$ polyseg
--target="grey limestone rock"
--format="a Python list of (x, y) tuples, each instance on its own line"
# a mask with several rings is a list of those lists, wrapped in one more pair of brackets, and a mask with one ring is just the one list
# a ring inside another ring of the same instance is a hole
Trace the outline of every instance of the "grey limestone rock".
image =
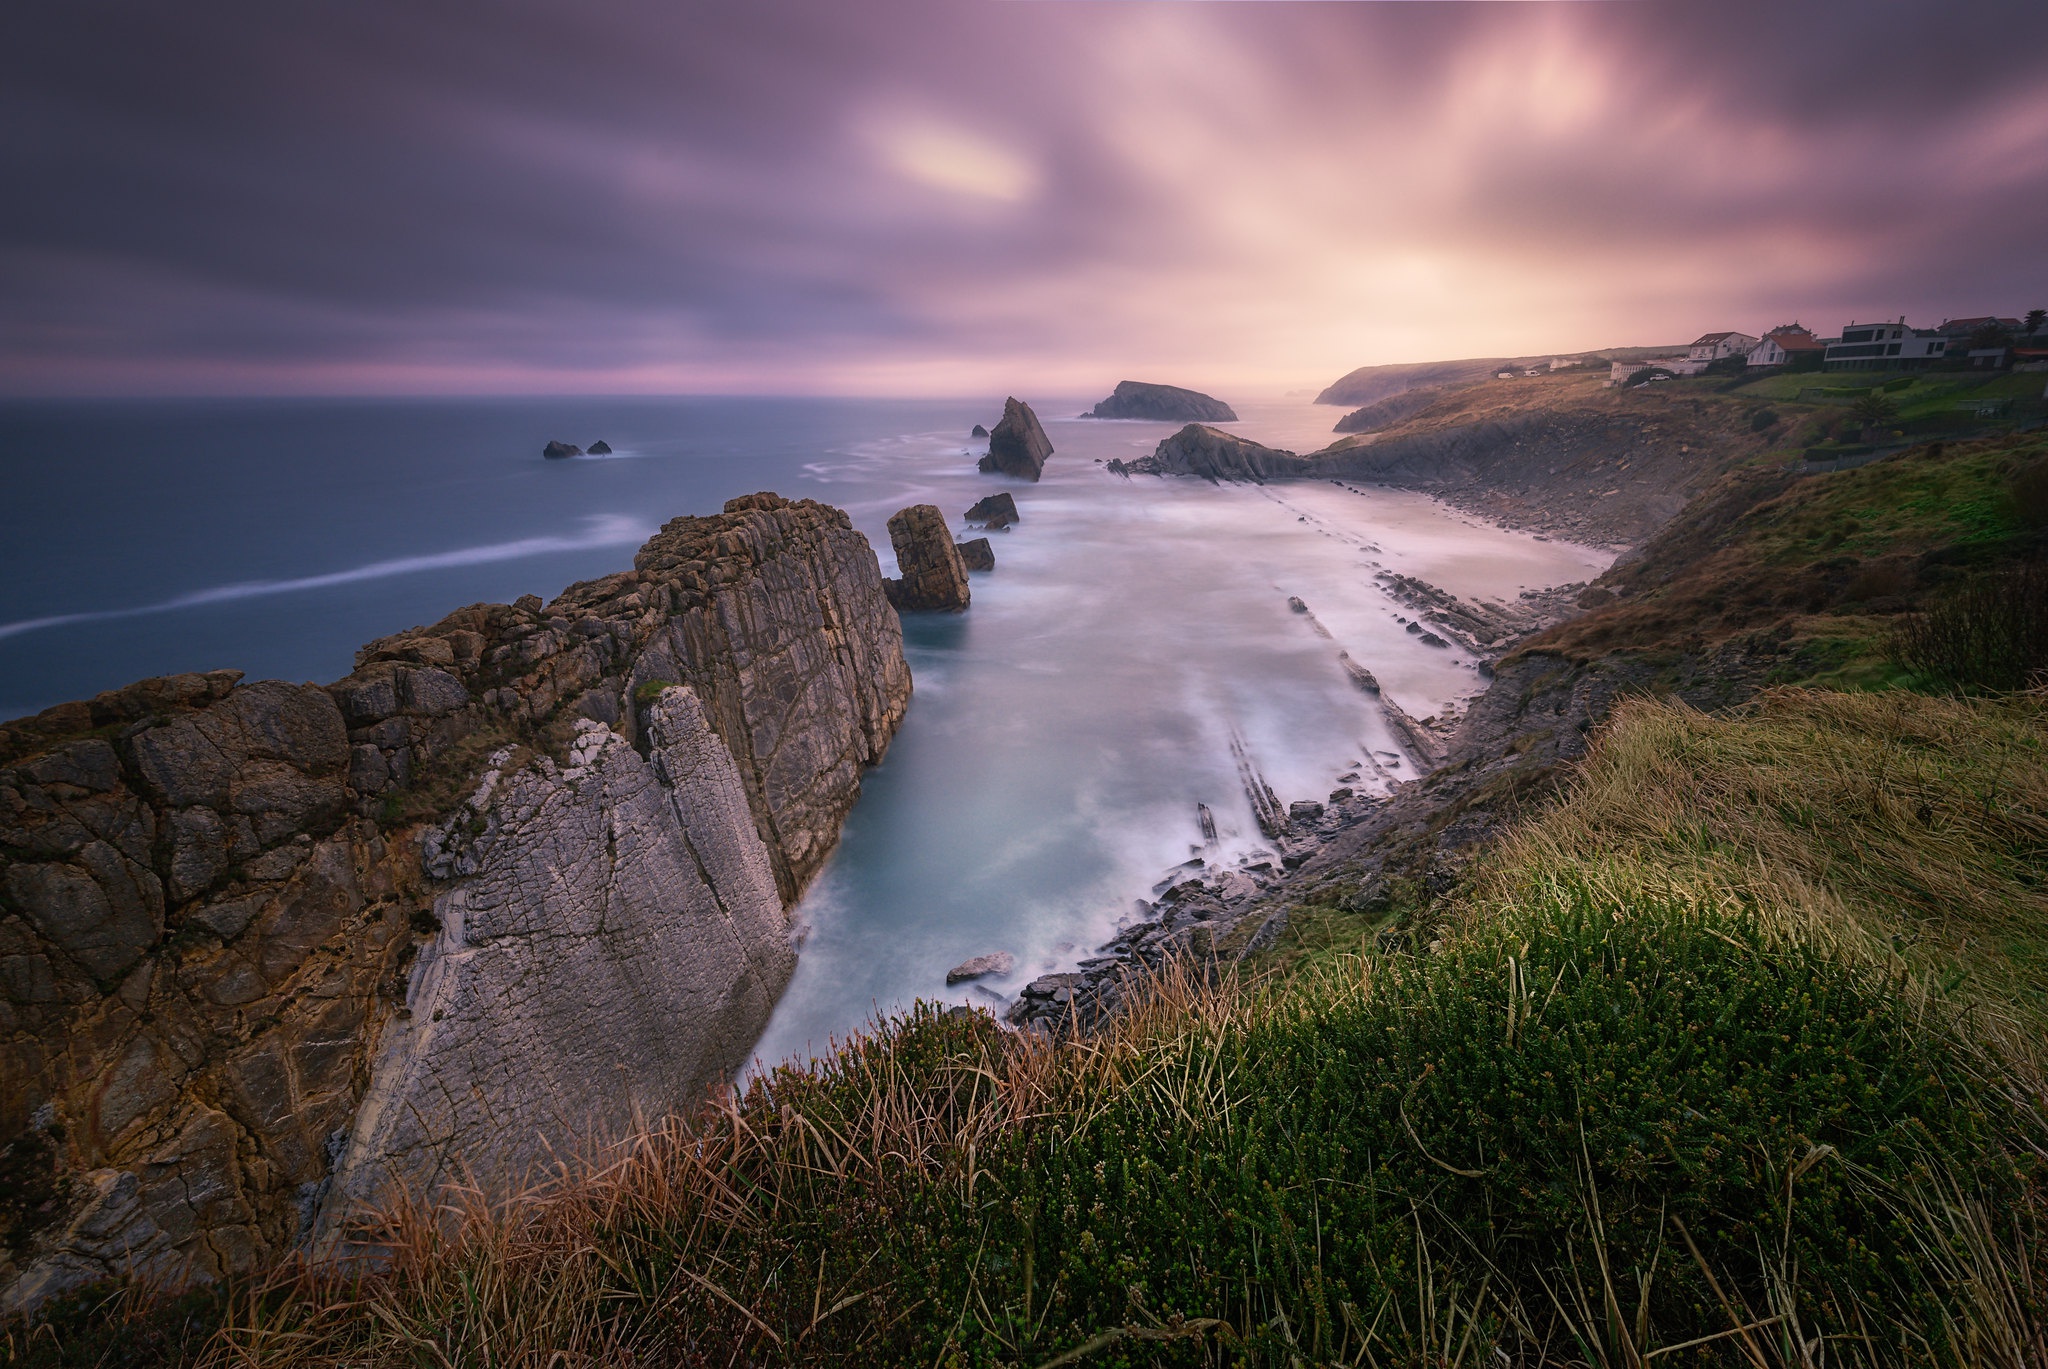
[[(205, 1279), (259, 1267), (388, 1175), (429, 1182), (460, 1167), (494, 1183), (521, 1171), (538, 1136), (565, 1143), (615, 1130), (631, 1105), (681, 1107), (752, 1044), (793, 963), (783, 916), (830, 853), (867, 767), (880, 759), (903, 716), (912, 685), (874, 551), (838, 509), (756, 493), (710, 517), (675, 518), (641, 549), (631, 570), (509, 605), (477, 605), (362, 648), (354, 673), (328, 687), (240, 681), (236, 671), (155, 678), (0, 727), (0, 1146), (23, 1145), (64, 1200), (37, 1211), (17, 1247), (0, 1247), (0, 1312), (115, 1273)], [(452, 1094), (437, 1099), (422, 1080), (492, 1089), (491, 1109), (526, 1130), (504, 1134)], [(371, 1083), (416, 1125), (361, 1107)], [(533, 1066), (502, 1067), (515, 1047)]]
[(1016, 959), (1012, 953), (1005, 951), (997, 951), (972, 958), (954, 967), (947, 972), (946, 983), (951, 985), (991, 975), (1006, 975), (1014, 969)]

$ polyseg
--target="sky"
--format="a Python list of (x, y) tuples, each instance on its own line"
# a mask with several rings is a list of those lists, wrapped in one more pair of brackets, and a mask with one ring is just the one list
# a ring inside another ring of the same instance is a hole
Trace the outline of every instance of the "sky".
[(1126, 377), (1217, 389), (1319, 387), (1355, 365), (1685, 341), (1704, 331), (1907, 316), (1915, 324), (2048, 305), (2048, 3), (1585, 0), (1575, 3), (1168, 3), (1038, 0), (203, 0), (195, 4), (25, 0), (0, 18), (0, 394), (966, 393), (1103, 389)]

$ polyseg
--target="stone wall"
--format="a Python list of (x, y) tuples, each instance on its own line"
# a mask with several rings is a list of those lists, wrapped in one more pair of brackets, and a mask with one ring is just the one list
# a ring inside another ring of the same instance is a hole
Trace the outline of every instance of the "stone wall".
[(0, 1307), (14, 1307), (115, 1272), (174, 1280), (249, 1268), (301, 1240), (350, 1201), (465, 1168), (480, 1180), (515, 1180), (542, 1154), (614, 1133), (639, 1116), (685, 1106), (749, 1050), (794, 964), (784, 913), (828, 855), (866, 766), (879, 760), (906, 708), (911, 683), (873, 551), (837, 509), (755, 494), (713, 517), (675, 519), (640, 551), (632, 571), (573, 586), (550, 604), (478, 605), (364, 648), (351, 675), (329, 687), (240, 681), (234, 671), (150, 681), (0, 728)]

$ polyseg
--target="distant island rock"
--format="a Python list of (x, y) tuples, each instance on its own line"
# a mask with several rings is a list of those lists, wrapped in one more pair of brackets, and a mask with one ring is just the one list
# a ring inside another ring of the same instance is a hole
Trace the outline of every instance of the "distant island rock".
[(1012, 495), (1007, 491), (983, 497), (967, 510), (964, 516), (967, 521), (980, 523), (991, 529), (1000, 529), (1010, 524), (1020, 521), (1020, 515)]
[(1107, 468), (1118, 474), (1192, 475), (1215, 480), (1263, 480), (1302, 475), (1307, 462), (1293, 452), (1270, 447), (1212, 427), (1191, 423), (1159, 443), (1152, 455), (1129, 463), (1111, 461)]
[(1207, 423), (1238, 421), (1238, 416), (1229, 405), (1209, 395), (1184, 388), (1125, 380), (1117, 384), (1112, 395), (1097, 404), (1091, 412), (1080, 416), (1102, 419), (1138, 419), (1158, 421)]
[(613, 450), (608, 443), (601, 439), (591, 444), (585, 454), (597, 456), (612, 454)]
[(551, 440), (545, 446), (543, 452), (544, 457), (550, 459), (564, 459), (583, 455), (583, 449), (576, 445), (562, 442), (558, 440)]
[(925, 504), (907, 507), (890, 518), (887, 526), (902, 575), (900, 579), (883, 579), (883, 589), (890, 603), (900, 611), (960, 611), (969, 607), (970, 595), (965, 565), (946, 525), (943, 514), (936, 506)]
[(991, 434), (989, 453), (978, 462), (978, 469), (985, 473), (998, 473), (1036, 481), (1040, 478), (1046, 459), (1055, 451), (1035, 414), (1028, 405), (1012, 396), (1006, 399), (1004, 416)]
[(972, 427), (970, 436), (976, 438), (988, 438), (990, 434), (987, 428), (977, 423)]

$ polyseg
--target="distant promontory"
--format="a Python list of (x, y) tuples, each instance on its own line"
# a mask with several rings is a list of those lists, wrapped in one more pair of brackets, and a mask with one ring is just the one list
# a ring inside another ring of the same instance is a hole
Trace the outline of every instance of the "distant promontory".
[(1238, 416), (1229, 405), (1209, 395), (1184, 388), (1126, 380), (1118, 383), (1112, 395), (1097, 404), (1092, 411), (1080, 416), (1107, 419), (1138, 419), (1158, 421), (1211, 423), (1238, 421)]

